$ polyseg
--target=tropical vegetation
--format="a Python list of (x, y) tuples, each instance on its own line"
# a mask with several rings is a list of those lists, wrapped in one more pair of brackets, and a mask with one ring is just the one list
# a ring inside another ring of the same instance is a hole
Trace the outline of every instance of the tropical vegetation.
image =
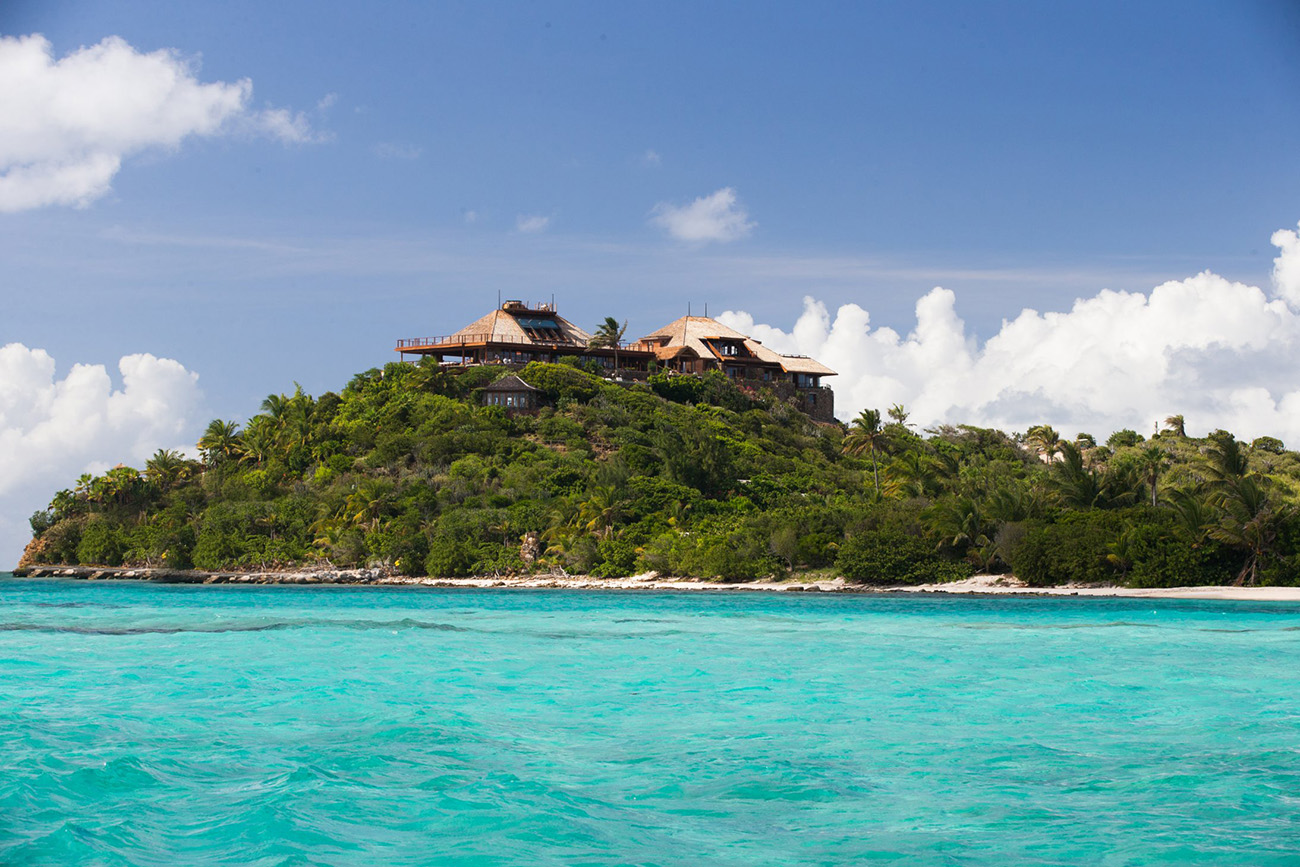
[[(212, 420), (191, 456), (164, 449), (138, 469), (123, 466), (81, 478), (30, 519), (34, 536), (25, 559), (37, 563), (153, 566), (210, 570), (379, 565), (410, 575), (452, 576), (538, 572), (621, 576), (645, 571), (728, 580), (813, 574), (885, 583), (952, 580), (976, 572), (1011, 572), (1033, 585), (1115, 582), (1137, 585), (1294, 583), (1300, 572), (1300, 458), (1271, 436), (1244, 443), (1225, 431), (1189, 438), (1181, 415), (1151, 438), (1120, 430), (1104, 441), (1083, 432), (1070, 441), (1045, 424), (1016, 435), (962, 424), (917, 431), (903, 406), (864, 410), (849, 426), (816, 423), (768, 391), (741, 389), (722, 376), (651, 376), (647, 383), (612, 382), (576, 365), (531, 363), (516, 372), (545, 396), (545, 407), (531, 415), (481, 405), (480, 389), (507, 371), (492, 366), (457, 370), (426, 363), (389, 365), (357, 375), (341, 392), (272, 394), (248, 423)], [(611, 318), (597, 340), (615, 347), (622, 328)]]

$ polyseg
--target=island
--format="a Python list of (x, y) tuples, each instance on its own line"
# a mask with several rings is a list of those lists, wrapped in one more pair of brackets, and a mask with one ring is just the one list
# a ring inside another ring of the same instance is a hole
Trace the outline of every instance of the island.
[(904, 406), (864, 410), (847, 426), (826, 416), (830, 370), (814, 360), (781, 355), (704, 317), (688, 317), (628, 345), (615, 318), (588, 334), (544, 307), (510, 303), (450, 337), (399, 342), (404, 359), (358, 374), (339, 392), (270, 394), (247, 424), (214, 419), (198, 442), (195, 457), (161, 449), (141, 468), (119, 465), (100, 475), (84, 475), (31, 518), (33, 536), (15, 573), (208, 581), (268, 580), (402, 582), (454, 579), (521, 584), (604, 582), (610, 587), (710, 582), (823, 589), (865, 586), (971, 586), (1027, 588), (1119, 586), (1132, 588), (1296, 584), (1300, 571), (1300, 456), (1267, 435), (1245, 443), (1226, 430), (1188, 437), (1183, 417), (1170, 415), (1148, 439), (1132, 430), (1066, 437), (1044, 424), (1016, 434), (962, 424), (917, 430)]

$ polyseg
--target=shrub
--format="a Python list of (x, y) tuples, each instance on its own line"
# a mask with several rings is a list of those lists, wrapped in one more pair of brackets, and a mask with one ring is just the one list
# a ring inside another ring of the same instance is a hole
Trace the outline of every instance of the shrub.
[(64, 519), (48, 529), (41, 537), (46, 557), (51, 563), (74, 564), (79, 562), (77, 553), (85, 522), (84, 518)]
[(836, 560), (836, 568), (845, 578), (864, 583), (911, 584), (934, 583), (962, 580), (972, 573), (968, 563), (945, 560), (921, 539), (901, 532), (885, 530), (880, 532), (865, 532), (855, 535), (844, 542)]
[(602, 381), (599, 377), (567, 365), (538, 362), (529, 362), (519, 374), (520, 378), (543, 392), (548, 399), (555, 401), (567, 399), (585, 403), (601, 391)]
[(1143, 437), (1135, 431), (1128, 429), (1123, 429), (1113, 433), (1108, 439), (1106, 444), (1110, 449), (1115, 450), (1120, 448), (1136, 446), (1145, 440)]
[(647, 381), (653, 391), (664, 399), (679, 403), (698, 403), (704, 398), (705, 384), (699, 377), (692, 375), (671, 375), (664, 373), (657, 373), (649, 376)]
[(1010, 564), (1015, 575), (1031, 586), (1054, 586), (1071, 583), (1091, 584), (1106, 583), (1116, 580), (1118, 570), (1107, 558), (1113, 552), (1111, 547), (1120, 537), (1126, 527), (1142, 520), (1142, 509), (1067, 511), (1058, 515), (1054, 521), (1028, 521), (1024, 523), (1024, 535), (1010, 552)]
[(93, 517), (84, 528), (76, 548), (76, 561), (82, 564), (116, 566), (121, 565), (123, 552), (126, 546), (121, 527), (107, 520)]

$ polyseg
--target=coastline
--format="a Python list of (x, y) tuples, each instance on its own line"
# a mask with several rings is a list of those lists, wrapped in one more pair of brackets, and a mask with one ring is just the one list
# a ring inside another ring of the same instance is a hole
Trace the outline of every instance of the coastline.
[(720, 582), (696, 578), (670, 578), (651, 573), (623, 578), (558, 575), (506, 576), (484, 576), (457, 578), (411, 577), (380, 569), (304, 569), (283, 571), (215, 572), (145, 568), (69, 566), (27, 566), (12, 571), (15, 578), (55, 578), (81, 580), (144, 581), (158, 583), (201, 585), (235, 584), (246, 585), (401, 586), (479, 589), (487, 588), (585, 590), (731, 592), (800, 592), (823, 593), (976, 595), (1024, 597), (1101, 597), (1300, 602), (1300, 586), (1214, 586), (1134, 588), (1113, 585), (1089, 586), (1030, 587), (1008, 575), (977, 575), (959, 582), (920, 585), (852, 584), (839, 577), (833, 580)]

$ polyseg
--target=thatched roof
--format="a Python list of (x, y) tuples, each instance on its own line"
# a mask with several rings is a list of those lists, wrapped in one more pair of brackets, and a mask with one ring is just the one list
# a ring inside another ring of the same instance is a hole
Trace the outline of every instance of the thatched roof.
[(833, 370), (808, 357), (783, 355), (768, 348), (759, 341), (708, 317), (684, 316), (642, 338), (642, 342), (650, 345), (661, 360), (673, 358), (689, 349), (700, 357), (724, 362), (732, 359), (719, 353), (715, 347), (718, 341), (735, 341), (743, 344), (750, 356), (764, 362), (781, 366), (787, 372), (827, 376), (836, 375)]
[(483, 390), (489, 392), (539, 392), (539, 389), (531, 385), (514, 374), (509, 374), (488, 385)]
[(496, 309), (448, 337), (446, 342), (483, 343), (541, 344), (555, 343), (579, 345), (585, 347), (591, 338), (590, 334), (553, 312), (529, 310), (511, 311)]

